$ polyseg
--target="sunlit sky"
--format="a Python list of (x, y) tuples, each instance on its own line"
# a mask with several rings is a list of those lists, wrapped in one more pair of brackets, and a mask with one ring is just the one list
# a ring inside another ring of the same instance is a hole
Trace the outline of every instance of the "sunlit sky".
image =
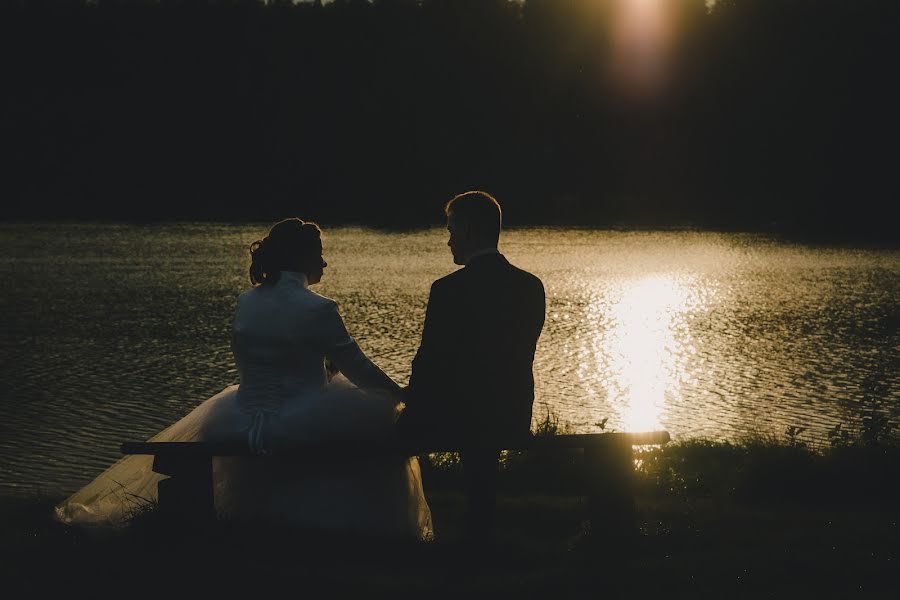
[[(678, 35), (675, 11), (677, 4), (675, 0), (594, 0), (607, 4), (610, 10), (610, 20), (597, 26), (610, 28), (612, 44), (612, 71), (622, 91), (639, 95), (657, 91), (667, 75), (667, 61), (671, 54), (670, 50)], [(706, 7), (712, 8), (718, 0), (705, 0)], [(508, 0), (512, 2), (527, 2), (527, 0)]]

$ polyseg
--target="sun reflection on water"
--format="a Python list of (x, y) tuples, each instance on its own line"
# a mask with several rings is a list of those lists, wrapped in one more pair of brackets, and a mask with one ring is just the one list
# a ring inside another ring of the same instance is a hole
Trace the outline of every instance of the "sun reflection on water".
[(606, 325), (596, 336), (597, 366), (602, 372), (605, 383), (608, 403), (617, 413), (612, 420), (625, 431), (644, 431), (662, 428), (667, 403), (680, 395), (681, 383), (690, 376), (687, 370), (687, 358), (694, 350), (685, 320), (686, 314), (697, 306), (698, 297), (689, 278), (666, 275), (652, 275), (624, 282), (608, 305), (598, 309), (606, 311)]

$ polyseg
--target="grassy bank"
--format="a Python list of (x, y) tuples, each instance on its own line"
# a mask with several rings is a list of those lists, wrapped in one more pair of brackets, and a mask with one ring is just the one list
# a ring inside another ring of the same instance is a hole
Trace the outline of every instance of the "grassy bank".
[(897, 551), (900, 541), (897, 477), (900, 451), (890, 436), (868, 443), (856, 436), (819, 447), (803, 443), (796, 433), (780, 438), (756, 438), (735, 443), (693, 439), (638, 453), (636, 475), (639, 534), (630, 548), (608, 546), (601, 531), (590, 531), (579, 486), (582, 471), (579, 453), (505, 456), (501, 472), (497, 542), (480, 553), (463, 546), (459, 538), (465, 501), (460, 494), (460, 469), (453, 456), (438, 456), (422, 466), (438, 538), (433, 544), (419, 545), (220, 523), (200, 529), (169, 524), (150, 512), (119, 533), (97, 533), (63, 527), (50, 520), (51, 498), (5, 500), (0, 506), (4, 579), (17, 589), (34, 592), (47, 589), (83, 590), (103, 597), (194, 593), (260, 596), (282, 590), (300, 594), (463, 597), (479, 594), (525, 597), (779, 597), (885, 597), (896, 589)]
[[(771, 433), (748, 435), (735, 441), (696, 438), (672, 442), (664, 446), (635, 448), (635, 485), (639, 496), (652, 501), (705, 499), (720, 502), (783, 504), (792, 503), (819, 508), (900, 506), (900, 437), (890, 421), (877, 412), (871, 412), (849, 425), (836, 426), (825, 440), (805, 440), (805, 428), (791, 427), (780, 435)], [(532, 493), (577, 495), (583, 488), (583, 458), (579, 450), (561, 450), (541, 454), (503, 453), (500, 467), (500, 489), (511, 495)], [(423, 471), (431, 489), (452, 490), (462, 486), (462, 472), (456, 454), (441, 454), (422, 461)], [(536, 427), (534, 435), (551, 436), (571, 431), (549, 413)]]

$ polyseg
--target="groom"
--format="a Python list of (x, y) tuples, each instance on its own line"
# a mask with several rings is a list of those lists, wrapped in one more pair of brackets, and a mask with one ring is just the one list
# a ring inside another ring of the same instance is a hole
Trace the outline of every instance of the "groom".
[(432, 283), (420, 347), (412, 364), (412, 374), (404, 395), (406, 406), (398, 421), (399, 436), (415, 448), (443, 447), (460, 449), (468, 502), (466, 533), (470, 540), (489, 537), (493, 529), (499, 450), (527, 438), (530, 431), (534, 387), (532, 367), (536, 344), (544, 323), (545, 301), (543, 285), (537, 277), (510, 264), (498, 250), (501, 221), (501, 206), (490, 194), (475, 190), (455, 196), (445, 206), (450, 249), (455, 263), (465, 267)]

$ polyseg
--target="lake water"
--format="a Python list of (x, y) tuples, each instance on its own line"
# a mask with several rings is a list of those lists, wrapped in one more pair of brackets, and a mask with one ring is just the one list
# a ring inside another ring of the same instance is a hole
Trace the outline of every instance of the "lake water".
[[(801, 439), (823, 440), (829, 427), (854, 420), (861, 405), (882, 399), (879, 409), (897, 419), (900, 407), (900, 250), (818, 248), (782, 243), (763, 236), (683, 232), (617, 232), (563, 229), (522, 229), (505, 232), (501, 249), (513, 263), (538, 275), (547, 287), (547, 318), (535, 361), (537, 419), (550, 410), (577, 432), (600, 431), (597, 423), (606, 418), (606, 430), (632, 431), (665, 428), (676, 438), (695, 436), (731, 438), (758, 431), (782, 435), (788, 426), (807, 427)], [(0, 224), (0, 278), (2, 421), (0, 425), (0, 495), (72, 492), (117, 458), (119, 442), (147, 438), (237, 378), (228, 342), (235, 296), (247, 287), (248, 244), (265, 233), (265, 225), (175, 224), (145, 226), (84, 224)], [(368, 355), (401, 384), (406, 382), (418, 343), (430, 282), (454, 269), (443, 229), (394, 234), (346, 227), (326, 231), (325, 252), (329, 267), (317, 292), (337, 299), (348, 327)]]

